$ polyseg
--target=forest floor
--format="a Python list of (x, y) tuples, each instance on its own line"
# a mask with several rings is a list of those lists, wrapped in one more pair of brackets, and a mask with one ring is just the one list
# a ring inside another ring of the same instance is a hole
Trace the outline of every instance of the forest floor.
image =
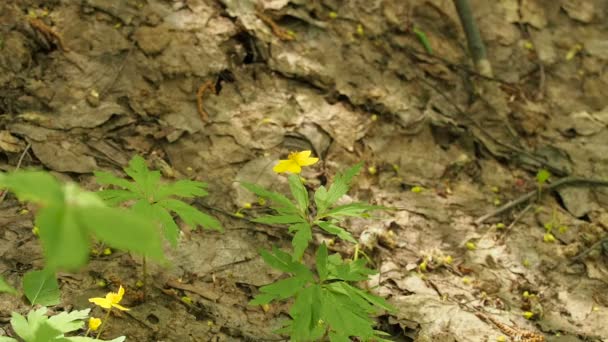
[[(258, 248), (290, 245), (286, 231), (248, 221), (261, 208), (241, 209), (257, 200), (238, 184), (244, 180), (284, 192), (287, 180), (271, 170), (289, 151), (312, 150), (322, 161), (302, 174), (313, 187), (362, 160), (366, 165), (349, 195), (357, 199), (396, 208), (370, 220), (352, 219), (347, 227), (355, 237), (370, 227), (392, 234), (393, 242), (376, 246), (369, 252), (380, 272), (367, 285), (399, 309), (377, 318), (381, 329), (390, 333), (395, 341), (495, 341), (506, 333), (476, 316), (473, 307), (510, 326), (544, 335), (548, 341), (608, 341), (608, 242), (587, 253), (608, 231), (608, 189), (577, 182), (523, 203), (481, 222), (479, 218), (537, 188), (536, 173), (543, 168), (553, 173), (549, 184), (565, 176), (608, 180), (608, 0), (535, 0), (471, 1), (496, 77), (484, 78), (472, 71), (465, 40), (452, 0), (314, 0), (87, 0), (77, 1), (7, 0), (0, 2), (0, 170), (12, 171), (23, 154), (22, 168), (41, 167), (91, 190), (98, 189), (91, 172), (101, 169), (119, 174), (133, 155), (141, 155), (168, 178), (187, 178), (208, 182), (210, 195), (196, 204), (222, 221), (225, 233), (198, 230), (186, 233), (178, 249), (169, 252), (170, 266), (153, 266), (149, 295), (144, 304), (136, 301), (139, 259), (122, 252), (93, 257), (87, 267), (78, 274), (60, 274), (62, 304), (53, 310), (90, 308), (87, 298), (104, 295), (99, 280), (126, 287), (125, 305), (133, 309), (115, 319), (103, 337), (127, 336), (127, 341), (276, 341), (285, 339), (273, 333), (287, 314), (285, 305), (271, 305), (269, 312), (247, 304), (259, 287), (279, 278), (259, 257)], [(16, 287), (25, 272), (43, 266), (40, 244), (32, 233), (33, 216), (22, 213), (23, 205), (9, 195), (0, 207), (0, 274)], [(28, 312), (28, 304), (15, 297), (0, 294), (0, 336), (13, 311)], [(202, 113), (197, 107), (197, 90), (208, 84), (201, 97)], [(448, 267), (437, 262), (449, 256), (454, 260)], [(180, 301), (182, 295), (192, 298), (191, 306)], [(548, 228), (556, 240), (545, 242)], [(424, 272), (418, 267), (425, 259), (429, 267)], [(425, 34), (428, 47), (415, 30)]]

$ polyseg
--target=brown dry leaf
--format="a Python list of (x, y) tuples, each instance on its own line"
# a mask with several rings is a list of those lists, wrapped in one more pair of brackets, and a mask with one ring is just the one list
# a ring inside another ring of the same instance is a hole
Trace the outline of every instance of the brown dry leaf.
[(538, 29), (541, 29), (547, 26), (548, 21), (546, 17), (545, 10), (542, 0), (522, 0), (520, 10), (522, 23), (527, 23)]
[(89, 155), (90, 151), (86, 145), (80, 142), (65, 137), (63, 140), (39, 142), (32, 142), (32, 149), (37, 158), (47, 167), (52, 170), (60, 172), (89, 173), (99, 169), (95, 159)]

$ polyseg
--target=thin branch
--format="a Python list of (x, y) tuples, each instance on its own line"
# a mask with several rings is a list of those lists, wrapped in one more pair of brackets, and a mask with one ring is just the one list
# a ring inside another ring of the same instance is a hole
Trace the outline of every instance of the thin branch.
[(539, 190), (535, 190), (523, 195), (516, 199), (498, 208), (494, 211), (479, 218), (474, 222), (477, 224), (481, 224), (490, 218), (501, 214), (517, 206), (527, 202), (537, 196), (539, 192), (543, 193), (552, 191), (563, 186), (567, 186), (576, 184), (590, 186), (594, 185), (601, 186), (608, 186), (608, 180), (590, 179), (575, 177), (566, 177), (560, 179), (555, 182), (543, 187)]
[(480, 74), (491, 77), (493, 76), (492, 68), (487, 56), (485, 46), (481, 37), (481, 35), (474, 18), (472, 14), (471, 8), (468, 0), (454, 0), (455, 5), (462, 25), (466, 36), (470, 53), (476, 68)]
[[(27, 153), (31, 147), (31, 142), (28, 142), (28, 143), (24, 150), (20, 156), (17, 164), (14, 171), (15, 171), (19, 170), (22, 164), (24, 158)], [(0, 202), (1, 204), (4, 200), (8, 192), (6, 189), (5, 189), (0, 197)]]

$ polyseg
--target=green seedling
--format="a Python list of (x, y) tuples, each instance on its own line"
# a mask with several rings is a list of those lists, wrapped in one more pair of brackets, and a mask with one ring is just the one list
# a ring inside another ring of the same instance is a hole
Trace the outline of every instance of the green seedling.
[(540, 169), (542, 170), (539, 170), (536, 176), (537, 185), (538, 191), (538, 197), (539, 203), (541, 198), (543, 186), (544, 186), (551, 176), (551, 174), (548, 170), (544, 169)]
[(328, 336), (330, 341), (351, 341), (350, 337), (356, 337), (363, 341), (387, 341), (380, 336), (387, 334), (373, 329), (374, 323), (370, 316), (384, 310), (391, 311), (395, 309), (383, 299), (353, 286), (351, 282), (364, 281), (377, 272), (365, 267), (366, 259), (350, 260), (343, 260), (339, 254), (328, 255), (327, 247), (323, 243), (316, 251), (316, 273), (312, 271), (302, 263), (293, 261), (290, 254), (275, 248), (272, 252), (262, 251), (262, 257), (269, 265), (290, 275), (290, 277), (260, 288), (261, 293), (250, 302), (251, 305), (264, 305), (276, 300), (286, 300), (291, 298), (295, 300), (289, 311), (291, 319), (279, 332), (289, 334), (292, 341), (316, 341)]
[[(130, 207), (133, 212), (153, 219), (158, 224), (166, 239), (173, 247), (177, 246), (180, 230), (171, 213), (174, 213), (193, 229), (200, 225), (204, 228), (221, 231), (222, 227), (218, 220), (200, 211), (196, 208), (176, 198), (188, 198), (203, 197), (207, 195), (206, 184), (201, 182), (189, 180), (181, 180), (171, 183), (161, 183), (161, 172), (149, 170), (144, 159), (139, 156), (134, 156), (124, 171), (133, 181), (121, 178), (107, 172), (95, 172), (96, 181), (103, 185), (111, 185), (118, 188), (101, 190), (97, 193), (109, 204), (115, 206), (123, 204), (127, 202), (132, 203)], [(145, 297), (145, 284), (147, 276), (146, 258), (144, 257), (142, 267), (143, 271), (144, 293)]]
[[(79, 336), (66, 336), (66, 334), (76, 332), (84, 327), (84, 321), (89, 314), (90, 309), (69, 312), (62, 312), (53, 316), (47, 316), (47, 307), (42, 307), (35, 310), (31, 310), (26, 317), (14, 312), (10, 321), (13, 331), (18, 335), (20, 339), (13, 338), (4, 336), (0, 336), (0, 342), (17, 342), (21, 341), (30, 342), (90, 342), (103, 341), (94, 338)], [(111, 342), (121, 342), (125, 340), (125, 336), (121, 336), (110, 341)]]
[(313, 272), (301, 261), (312, 240), (312, 230), (317, 229), (351, 243), (357, 242), (351, 234), (339, 225), (347, 217), (365, 217), (371, 211), (384, 208), (359, 202), (340, 205), (335, 205), (348, 191), (352, 180), (360, 171), (362, 167), (361, 163), (336, 176), (332, 185), (328, 188), (321, 186), (315, 191), (312, 201), (300, 175), (302, 167), (316, 163), (319, 159), (310, 157), (310, 151), (290, 153), (288, 160), (282, 160), (273, 168), (276, 173), (289, 172), (288, 181), (293, 201), (281, 194), (267, 190), (254, 184), (242, 183), (244, 187), (266, 201), (275, 214), (257, 218), (253, 221), (269, 224), (285, 224), (293, 235), (292, 242), (293, 252), (288, 253), (275, 248), (272, 252), (264, 251), (260, 252), (264, 261), (272, 267), (287, 273), (290, 277), (260, 288), (260, 293), (250, 304), (264, 306), (275, 300), (287, 300), (293, 297), (295, 301), (290, 310), (291, 321), (279, 332), (291, 335), (291, 341), (309, 341), (327, 338), (331, 341), (350, 341), (350, 337), (357, 337), (363, 341), (384, 341), (381, 337), (382, 333), (373, 329), (374, 321), (368, 316), (381, 310), (394, 310), (385, 300), (355, 287), (351, 283), (365, 280), (376, 272), (366, 267), (366, 259), (343, 260), (339, 254), (329, 255), (325, 243), (316, 250), (316, 272)]
[(109, 208), (98, 195), (81, 189), (73, 183), (61, 184), (50, 173), (39, 171), (17, 171), (0, 174), (0, 187), (10, 190), (22, 201), (28, 201), (37, 205), (35, 224), (44, 251), (45, 269), (41, 271), (33, 271), (26, 274), (23, 279), (24, 293), (32, 304), (51, 305), (58, 303), (59, 295), (55, 272), (62, 270), (71, 271), (78, 270), (88, 262), (92, 241), (97, 240), (113, 247), (147, 255), (161, 261), (163, 257), (161, 238), (154, 223), (145, 217), (117, 208)]

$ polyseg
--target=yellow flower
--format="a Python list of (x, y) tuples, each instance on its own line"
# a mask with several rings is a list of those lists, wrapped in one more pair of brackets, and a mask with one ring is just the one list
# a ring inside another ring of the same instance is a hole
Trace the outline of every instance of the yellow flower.
[(94, 317), (91, 317), (88, 322), (88, 326), (91, 331), (96, 331), (100, 326), (102, 322), (102, 320), (98, 318)]
[(124, 307), (119, 304), (123, 297), (125, 291), (123, 287), (120, 285), (118, 292), (110, 292), (103, 298), (98, 297), (94, 298), (89, 298), (89, 302), (91, 302), (103, 308), (107, 309), (116, 308), (123, 311), (128, 311), (129, 309)]
[(288, 173), (300, 174), (302, 166), (309, 166), (315, 164), (318, 160), (318, 158), (310, 157), (312, 151), (308, 150), (307, 151), (295, 152), (290, 153), (287, 160), (281, 160), (274, 166), (273, 171), (277, 173), (290, 172)]

